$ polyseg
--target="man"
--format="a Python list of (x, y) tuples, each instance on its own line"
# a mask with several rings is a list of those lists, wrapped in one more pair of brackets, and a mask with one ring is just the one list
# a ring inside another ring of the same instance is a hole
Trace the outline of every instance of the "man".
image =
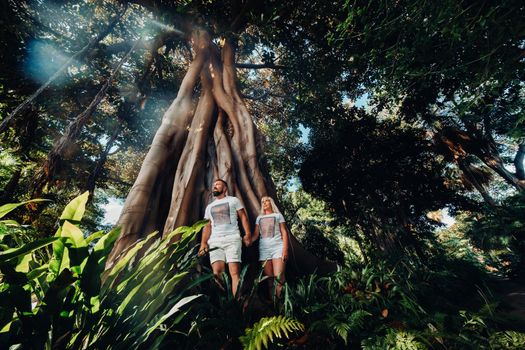
[(210, 222), (204, 227), (199, 252), (200, 257), (210, 250), (210, 260), (213, 272), (216, 277), (220, 277), (225, 270), (226, 263), (232, 280), (232, 294), (236, 295), (240, 277), (241, 248), (242, 248), (240, 233), (238, 225), (238, 217), (243, 227), (245, 234), (243, 241), (247, 248), (251, 243), (251, 233), (248, 218), (245, 210), (242, 204), (238, 198), (226, 195), (227, 191), (227, 185), (225, 181), (221, 179), (216, 179), (213, 184), (212, 193), (216, 199), (206, 207), (205, 216)]

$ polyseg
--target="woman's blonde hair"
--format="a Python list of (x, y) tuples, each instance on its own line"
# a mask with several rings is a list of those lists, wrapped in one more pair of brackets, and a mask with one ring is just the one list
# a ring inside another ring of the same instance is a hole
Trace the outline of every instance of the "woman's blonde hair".
[(271, 197), (265, 196), (261, 198), (260, 215), (264, 215), (263, 202), (268, 199), (269, 200), (270, 200), (272, 211), (275, 213), (280, 213), (280, 211), (278, 207), (276, 205), (274, 201)]

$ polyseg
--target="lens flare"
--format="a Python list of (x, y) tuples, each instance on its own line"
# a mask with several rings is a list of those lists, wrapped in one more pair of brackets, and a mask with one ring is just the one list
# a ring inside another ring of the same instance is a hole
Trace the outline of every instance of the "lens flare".
[[(67, 63), (70, 57), (69, 57), (50, 44), (36, 40), (29, 44), (28, 55), (24, 64), (24, 70), (30, 78), (40, 83), (44, 83), (54, 74)], [(60, 85), (64, 84), (68, 69), (62, 75), (53, 81), (53, 85)], [(78, 61), (72, 61), (69, 66), (69, 70), (79, 65)]]

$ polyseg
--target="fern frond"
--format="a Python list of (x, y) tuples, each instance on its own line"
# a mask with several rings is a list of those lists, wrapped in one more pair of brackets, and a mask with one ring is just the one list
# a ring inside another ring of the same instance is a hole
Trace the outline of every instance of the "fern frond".
[(334, 324), (333, 327), (335, 331), (343, 340), (346, 346), (347, 343), (348, 335), (350, 328), (349, 324), (345, 323), (337, 323), (339, 324)]
[(268, 348), (268, 343), (273, 343), (274, 337), (278, 338), (282, 338), (284, 333), (284, 337), (288, 338), (290, 333), (297, 331), (304, 331), (304, 325), (297, 320), (283, 316), (273, 316), (275, 317), (261, 318), (258, 322), (254, 324), (252, 328), (246, 328), (244, 336), (238, 337), (245, 350), (260, 350), (264, 348)]
[(351, 314), (348, 320), (349, 322), (350, 329), (356, 331), (363, 328), (363, 327), (365, 323), (365, 318), (372, 315), (370, 312), (363, 310), (357, 310)]

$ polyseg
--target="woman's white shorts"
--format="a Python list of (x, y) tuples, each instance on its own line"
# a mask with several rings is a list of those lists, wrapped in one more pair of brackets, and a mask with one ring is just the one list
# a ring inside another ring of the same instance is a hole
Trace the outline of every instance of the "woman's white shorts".
[(230, 235), (226, 235), (213, 237), (213, 234), (209, 239), (208, 243), (210, 251), (210, 263), (214, 263), (216, 261), (225, 261), (226, 263), (235, 262), (241, 262), (242, 245), (242, 241), (240, 235), (236, 234), (232, 234)]
[(259, 261), (264, 261), (272, 259), (277, 259), (282, 258), (283, 246), (283, 242), (280, 238), (278, 239), (273, 238), (267, 239), (261, 239), (259, 243)]

